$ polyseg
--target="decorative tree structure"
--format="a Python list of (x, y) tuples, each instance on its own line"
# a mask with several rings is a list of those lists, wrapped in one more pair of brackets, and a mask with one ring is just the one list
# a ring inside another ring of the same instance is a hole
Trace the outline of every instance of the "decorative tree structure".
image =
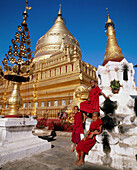
[(8, 113), (8, 115), (16, 117), (21, 116), (19, 112), (19, 109), (22, 104), (22, 99), (20, 95), (20, 86), (21, 82), (28, 82), (29, 80), (29, 75), (33, 74), (34, 64), (31, 62), (33, 61), (32, 52), (30, 48), (31, 46), (31, 41), (29, 33), (28, 24), (26, 23), (28, 16), (27, 10), (29, 10), (32, 8), (27, 6), (28, 4), (28, 0), (26, 0), (26, 6), (25, 10), (23, 14), (23, 22), (17, 27), (17, 31), (15, 34), (14, 39), (11, 40), (12, 44), (12, 46), (9, 46), (9, 49), (8, 54), (5, 54), (6, 58), (3, 59), (2, 63), (4, 67), (5, 72), (3, 72), (1, 65), (0, 67), (0, 71), (2, 76), (6, 79), (10, 81), (13, 81), (13, 86), (14, 84), (13, 90), (10, 96), (7, 100), (7, 104), (10, 109), (10, 110)]
[(33, 61), (30, 43), (31, 43), (30, 38), (29, 32), (26, 21), (28, 16), (27, 11), (28, 10), (32, 8), (27, 6), (28, 2), (27, 0), (26, 1), (26, 6), (25, 10), (23, 14), (23, 22), (20, 24), (23, 26), (18, 26), (18, 32), (15, 33), (15, 39), (12, 39), (12, 41), (13, 47), (9, 46), (8, 56), (6, 53), (6, 58), (3, 59), (2, 64), (3, 62), (5, 72), (3, 71), (1, 66), (1, 74), (3, 78), (9, 81), (13, 81), (14, 88), (10, 96), (7, 101), (7, 103), (10, 109), (9, 113), (4, 117), (11, 117), (9, 118), (0, 118), (0, 167), (4, 164), (10, 161), (10, 162), (19, 159), (29, 156), (33, 154), (39, 153), (43, 151), (51, 148), (51, 143), (49, 143), (40, 139), (32, 134), (32, 130), (35, 126), (37, 123), (37, 121), (33, 119), (27, 118), (21, 117), (23, 118), (18, 118), (22, 115), (19, 113), (19, 109), (22, 103), (22, 100), (20, 94), (20, 85), (23, 81), (24, 83), (28, 81), (29, 81), (29, 74), (33, 74), (34, 64), (31, 62)]

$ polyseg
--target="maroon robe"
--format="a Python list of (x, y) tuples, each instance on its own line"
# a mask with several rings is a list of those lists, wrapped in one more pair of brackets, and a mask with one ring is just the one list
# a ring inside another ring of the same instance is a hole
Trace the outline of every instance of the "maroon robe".
[(101, 90), (98, 86), (96, 86), (92, 89), (91, 89), (89, 97), (90, 101), (86, 100), (86, 101), (80, 103), (80, 110), (88, 113), (99, 112), (99, 97)]
[(79, 112), (75, 114), (74, 119), (74, 127), (72, 133), (72, 142), (75, 143), (79, 143), (80, 139), (80, 134), (84, 134), (83, 127), (82, 118), (82, 114), (83, 113)]
[(99, 128), (103, 123), (101, 119), (97, 119), (96, 121), (91, 123), (90, 127), (89, 131), (90, 129), (90, 132), (88, 136), (87, 135), (86, 140), (81, 140), (78, 144), (76, 148), (76, 149), (78, 152), (79, 156), (81, 156), (81, 151), (85, 152), (87, 155), (89, 151), (95, 144), (96, 142), (96, 135), (95, 135), (91, 138), (89, 138), (89, 136), (91, 133), (92, 132), (96, 130), (99, 130)]

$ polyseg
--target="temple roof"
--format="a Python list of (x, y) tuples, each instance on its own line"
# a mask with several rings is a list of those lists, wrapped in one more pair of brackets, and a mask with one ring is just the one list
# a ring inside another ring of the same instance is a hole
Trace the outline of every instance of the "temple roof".
[(44, 35), (37, 41), (35, 53), (35, 60), (39, 60), (48, 58), (55, 52), (59, 51), (61, 48), (62, 43), (63, 43), (69, 46), (73, 46), (74, 48), (75, 44), (80, 50), (80, 46), (78, 42), (69, 31), (65, 25), (64, 21), (62, 17), (62, 15), (61, 6), (60, 6), (57, 18), (54, 24), (49, 30), (49, 31), (44, 34), (46, 35)]
[(107, 44), (105, 52), (105, 57), (102, 65), (104, 66), (108, 61), (112, 61), (119, 62), (124, 59), (124, 57), (122, 53), (121, 49), (118, 44), (117, 41), (116, 37), (115, 36), (115, 31), (114, 24), (112, 20), (112, 19), (109, 18), (109, 13), (108, 16), (106, 17), (108, 17), (107, 21), (105, 25), (105, 27), (107, 34), (106, 32), (107, 38)]

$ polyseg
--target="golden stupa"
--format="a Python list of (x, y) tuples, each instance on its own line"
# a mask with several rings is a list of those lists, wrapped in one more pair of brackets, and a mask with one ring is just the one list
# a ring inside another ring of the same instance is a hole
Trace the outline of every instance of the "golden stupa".
[[(80, 46), (78, 42), (68, 30), (66, 27), (62, 17), (61, 7), (60, 6), (57, 18), (54, 24), (46, 34), (45, 34), (37, 41), (34, 59), (35, 68), (34, 73), (30, 78), (30, 82), (22, 83), (20, 92), (23, 99), (23, 104), (19, 111), (23, 115), (36, 115), (39, 117), (46, 117), (48, 114), (48, 118), (58, 118), (58, 113), (61, 109), (65, 108), (72, 102), (74, 95), (75, 90), (79, 86), (83, 84), (89, 86), (90, 84), (90, 80), (93, 79), (97, 81), (96, 72), (96, 68), (93, 66), (81, 60), (81, 51)], [(6, 104), (6, 100), (10, 94), (12, 89), (10, 82), (3, 80), (1, 84), (0, 94), (1, 110), (1, 114), (6, 114), (8, 111), (8, 107)]]
[(71, 52), (74, 48), (74, 46), (76, 46), (78, 55), (81, 57), (81, 55), (80, 46), (78, 42), (69, 31), (66, 26), (65, 27), (64, 21), (62, 17), (61, 6), (59, 9), (58, 16), (54, 24), (50, 29), (50, 30), (39, 39), (36, 45), (35, 56), (35, 60), (33, 61), (38, 61), (44, 59), (46, 59), (53, 55), (54, 53), (58, 52), (62, 52), (63, 48), (66, 48), (67, 51), (67, 47), (69, 47)]
[(117, 41), (116, 37), (115, 36), (115, 31), (114, 24), (112, 20), (112, 19), (109, 18), (109, 13), (108, 15), (108, 19), (105, 25), (106, 32), (107, 38), (107, 44), (105, 53), (105, 57), (102, 65), (104, 66), (108, 61), (114, 61), (119, 62), (123, 60), (124, 58), (123, 54), (122, 53), (121, 49), (118, 44)]

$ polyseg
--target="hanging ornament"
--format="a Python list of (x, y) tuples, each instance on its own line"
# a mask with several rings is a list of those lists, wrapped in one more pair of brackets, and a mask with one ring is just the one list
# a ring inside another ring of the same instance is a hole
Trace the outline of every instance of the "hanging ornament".
[(31, 41), (29, 40), (25, 43), (28, 45), (32, 44), (31, 43)]
[(6, 65), (8, 63), (6, 58), (4, 58), (3, 61)]
[(18, 45), (14, 44), (13, 47), (15, 50), (18, 50)]
[(20, 33), (22, 31), (22, 27), (20, 26), (17, 27), (17, 28)]
[(18, 56), (18, 51), (16, 50), (14, 50), (13, 53), (14, 56)]
[(21, 38), (21, 43), (26, 43), (26, 39), (25, 38)]
[(22, 58), (18, 58), (17, 61), (17, 62), (20, 66), (23, 62), (23, 59)]
[(29, 39), (30, 37), (29, 33), (26, 37), (26, 39)]
[(25, 50), (26, 49), (25, 45), (20, 45), (20, 50)]
[(31, 62), (29, 60), (25, 62), (26, 65), (30, 65)]
[(15, 44), (15, 40), (13, 38), (11, 41), (13, 45)]
[(21, 57), (26, 58), (26, 53), (23, 51), (20, 52)]
[(9, 50), (8, 53), (8, 54), (11, 58), (12, 55), (12, 51)]
[(19, 38), (19, 33), (17, 31), (15, 34), (15, 38)]
[(23, 39), (25, 37), (25, 33), (23, 32), (20, 33), (20, 34)]
[(18, 38), (17, 38), (14, 40), (18, 43), (20, 43), (20, 39)]
[(27, 48), (26, 51), (28, 53), (32, 50), (29, 48)]
[(10, 46), (9, 45), (9, 50), (12, 51), (12, 47)]
[(16, 58), (12, 57), (9, 59), (10, 63), (14, 64), (15, 63), (15, 59)]
[(29, 53), (27, 57), (29, 59), (31, 59), (32, 55), (32, 53)]
[(28, 31), (28, 28), (26, 27), (25, 26), (23, 30), (26, 32)]

